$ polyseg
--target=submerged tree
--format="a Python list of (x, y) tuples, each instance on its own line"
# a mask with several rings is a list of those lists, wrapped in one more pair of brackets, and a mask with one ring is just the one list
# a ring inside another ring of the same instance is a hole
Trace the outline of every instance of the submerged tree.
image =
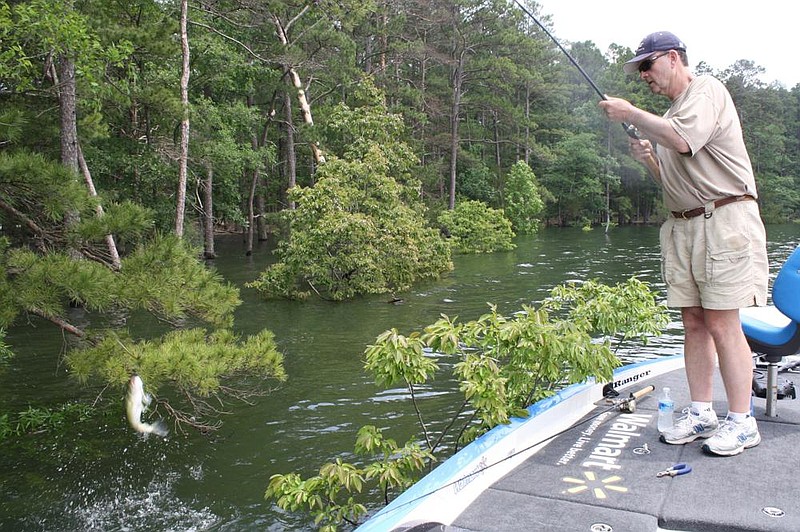
[(402, 142), (403, 128), (401, 118), (389, 113), (380, 93), (366, 81), (357, 92), (358, 108), (340, 104), (326, 127), (326, 152), (331, 153), (329, 161), (319, 167), (314, 187), (296, 187), (289, 192), (297, 209), (285, 212), (289, 226), (288, 238), (280, 243), (277, 252), (280, 260), (266, 269), (251, 285), (271, 297), (305, 298), (313, 292), (323, 297), (340, 300), (367, 293), (385, 293), (407, 289), (416, 281), (435, 277), (451, 268), (449, 250), (435, 229), (428, 225), (424, 216), (425, 209), (418, 197), (419, 183), (412, 175), (417, 163), (408, 146)]
[(524, 161), (519, 161), (512, 167), (507, 176), (504, 191), (505, 215), (512, 222), (512, 227), (517, 233), (526, 234), (533, 234), (538, 230), (540, 223), (540, 217), (545, 206), (544, 200), (534, 172)]
[(448, 235), (450, 244), (453, 249), (462, 253), (487, 253), (514, 249), (515, 245), (512, 241), (515, 235), (513, 231), (511, 222), (504, 214), (502, 210), (494, 209), (479, 201), (469, 200), (458, 203), (454, 210), (445, 211), (440, 214), (438, 221)]

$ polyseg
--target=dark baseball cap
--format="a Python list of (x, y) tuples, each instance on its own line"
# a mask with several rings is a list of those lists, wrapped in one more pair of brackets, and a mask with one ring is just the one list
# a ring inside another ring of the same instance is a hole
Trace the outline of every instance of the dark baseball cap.
[(642, 40), (635, 52), (635, 57), (624, 64), (623, 67), (624, 72), (629, 74), (637, 72), (640, 63), (648, 58), (655, 52), (660, 51), (677, 50), (686, 51), (686, 46), (677, 36), (670, 32), (664, 31), (659, 31), (648, 35)]

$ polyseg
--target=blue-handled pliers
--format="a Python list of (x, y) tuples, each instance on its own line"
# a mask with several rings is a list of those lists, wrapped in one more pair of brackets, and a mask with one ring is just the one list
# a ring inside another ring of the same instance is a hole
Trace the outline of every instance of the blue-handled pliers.
[(663, 471), (657, 473), (657, 477), (661, 478), (667, 476), (672, 477), (686, 474), (692, 471), (692, 467), (684, 463), (678, 463)]

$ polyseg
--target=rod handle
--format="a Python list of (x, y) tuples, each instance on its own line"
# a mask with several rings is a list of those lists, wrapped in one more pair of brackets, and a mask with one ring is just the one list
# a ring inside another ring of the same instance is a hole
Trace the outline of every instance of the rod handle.
[(655, 385), (649, 385), (635, 392), (631, 393), (630, 398), (637, 400), (650, 393), (655, 390)]

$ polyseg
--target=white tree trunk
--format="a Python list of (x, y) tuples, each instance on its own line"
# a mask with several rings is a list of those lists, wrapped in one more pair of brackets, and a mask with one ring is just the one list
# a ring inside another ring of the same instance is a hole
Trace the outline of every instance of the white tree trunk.
[(188, 22), (188, 0), (181, 0), (181, 6), (180, 25), (181, 43), (183, 64), (180, 85), (182, 112), (179, 164), (179, 177), (176, 212), (175, 234), (182, 238), (184, 231), (184, 224), (188, 167), (189, 133), (189, 107), (188, 94), (190, 55), (187, 26)]

